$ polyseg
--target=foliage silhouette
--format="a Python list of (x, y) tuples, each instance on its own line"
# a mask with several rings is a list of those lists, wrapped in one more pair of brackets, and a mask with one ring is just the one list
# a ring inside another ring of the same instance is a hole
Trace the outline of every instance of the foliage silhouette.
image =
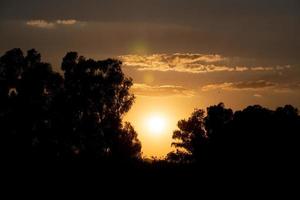
[(0, 60), (0, 80), (1, 110), (0, 121), (1, 129), (8, 138), (8, 149), (12, 156), (21, 155), (23, 142), (31, 139), (32, 147), (31, 157), (35, 159), (74, 160), (90, 160), (113, 159), (120, 160), (139, 159), (141, 155), (141, 145), (133, 128), (129, 123), (122, 124), (122, 117), (130, 108), (134, 100), (134, 96), (128, 92), (132, 84), (132, 80), (124, 75), (121, 69), (122, 62), (111, 59), (100, 61), (78, 57), (77, 52), (70, 52), (64, 58), (62, 63), (63, 77), (58, 73), (54, 73), (50, 64), (41, 62), (41, 55), (33, 49), (28, 51), (25, 57), (20, 49), (14, 49), (5, 53)]
[(204, 125), (204, 111), (200, 109), (194, 111), (191, 116), (188, 120), (182, 120), (178, 122), (179, 130), (175, 130), (172, 137), (178, 141), (171, 144), (177, 148), (176, 153), (172, 152), (168, 154), (169, 159), (178, 162), (183, 162), (181, 161), (187, 162), (191, 161), (195, 159), (200, 159), (203, 146), (206, 146), (207, 140), (207, 136)]
[[(250, 106), (243, 110), (234, 112), (230, 109), (225, 108), (224, 103), (207, 108), (207, 116), (204, 118), (204, 111), (200, 109), (196, 110), (188, 120), (183, 120), (179, 121), (178, 126), (179, 130), (174, 131), (173, 138), (180, 141), (175, 143), (177, 150), (168, 154), (167, 159), (173, 162), (190, 162), (216, 164), (216, 163), (229, 164), (254, 165), (273, 164), (278, 163), (282, 164), (296, 161), (299, 156), (299, 145), (300, 119), (297, 109), (290, 105), (278, 108), (274, 111), (262, 107), (258, 105)], [(201, 113), (199, 118), (195, 118), (195, 113)], [(195, 143), (198, 147), (194, 147)]]
[[(295, 166), (300, 150), (299, 140), (300, 126), (300, 117), (296, 108), (290, 105), (271, 110), (258, 105), (250, 106), (240, 111), (233, 111), (222, 103), (207, 108), (206, 112), (201, 109), (195, 109), (189, 118), (178, 122), (178, 130), (174, 131), (173, 135), (175, 151), (168, 154), (165, 160), (141, 160), (141, 144), (134, 129), (130, 123), (122, 121), (124, 114), (128, 112), (134, 101), (134, 95), (129, 92), (133, 80), (125, 76), (121, 69), (122, 63), (118, 60), (110, 59), (98, 61), (80, 56), (75, 52), (68, 52), (63, 59), (61, 67), (63, 75), (53, 71), (51, 65), (41, 61), (41, 55), (34, 49), (28, 51), (26, 55), (19, 49), (12, 49), (0, 57), (0, 128), (2, 135), (2, 145), (6, 149), (8, 157), (12, 159), (25, 158), (29, 157), (33, 160), (68, 161), (99, 161), (103, 163), (119, 162), (129, 163), (133, 172), (137, 169), (145, 176), (154, 172), (161, 176), (171, 177), (175, 174), (192, 175), (201, 171), (201, 167), (206, 166), (210, 168), (224, 166), (253, 166), (262, 168), (266, 163), (268, 167), (282, 165)], [(24, 151), (28, 146), (31, 140), (31, 152)]]

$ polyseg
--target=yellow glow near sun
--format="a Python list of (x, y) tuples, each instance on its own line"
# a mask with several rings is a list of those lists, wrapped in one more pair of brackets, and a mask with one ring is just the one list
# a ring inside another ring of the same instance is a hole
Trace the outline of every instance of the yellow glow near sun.
[[(170, 152), (174, 150), (170, 143), (174, 142), (172, 138), (173, 131), (177, 129), (177, 124), (178, 120), (189, 117), (193, 109), (187, 109), (187, 102), (190, 98), (182, 100), (182, 97), (160, 97), (162, 98), (153, 97), (137, 96), (136, 101), (129, 113), (125, 116), (124, 121), (129, 121), (134, 127), (138, 134), (138, 138), (142, 144), (142, 148), (143, 156), (150, 158), (153, 156), (164, 157)], [(192, 108), (199, 106), (199, 101), (195, 101), (195, 103), (190, 103)]]
[(148, 130), (149, 133), (155, 135), (162, 135), (166, 130), (168, 123), (167, 125), (167, 120), (164, 116), (156, 114), (154, 114), (148, 117), (147, 118), (145, 122), (146, 122), (146, 126)]
[(132, 54), (145, 55), (149, 53), (149, 47), (146, 41), (144, 40), (138, 39), (134, 41), (131, 41), (133, 42), (129, 45), (129, 49), (128, 49), (130, 54)]

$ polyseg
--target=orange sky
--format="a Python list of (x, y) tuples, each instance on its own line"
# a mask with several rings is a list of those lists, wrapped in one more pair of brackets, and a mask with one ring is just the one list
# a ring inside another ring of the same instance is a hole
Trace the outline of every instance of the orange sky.
[[(129, 113), (126, 115), (125, 119), (131, 122), (138, 133), (139, 134), (139, 138), (142, 142), (142, 147), (143, 155), (148, 157), (155, 156), (161, 157), (165, 155), (172, 150), (171, 146), (172, 140), (172, 132), (176, 129), (176, 125), (178, 120), (184, 117), (188, 117), (189, 113), (193, 110), (193, 105), (196, 106), (192, 99), (183, 97), (147, 97), (137, 96), (136, 101)], [(147, 125), (147, 119), (153, 116), (160, 116), (166, 119), (166, 126), (163, 132), (156, 134), (152, 132), (149, 129)], [(189, 106), (187, 107), (187, 103)]]
[[(226, 57), (216, 54), (198, 54), (194, 53), (154, 54), (137, 54), (134, 52), (131, 54), (118, 57), (124, 62), (124, 70), (127, 75), (133, 78), (134, 84), (131, 90), (136, 96), (136, 101), (132, 108), (124, 119), (131, 122), (139, 134), (139, 137), (142, 142), (144, 155), (149, 157), (154, 156), (162, 157), (172, 150), (171, 146), (172, 140), (172, 133), (176, 128), (178, 120), (189, 117), (194, 108), (201, 108), (205, 110), (208, 106), (224, 102), (225, 105), (235, 110), (241, 109), (249, 105), (259, 104), (271, 108), (275, 108), (280, 105), (291, 104), (300, 107), (300, 84), (298, 75), (299, 71), (295, 66), (285, 65), (282, 66), (278, 65), (251, 65), (247, 63), (248, 59)], [(166, 128), (163, 132), (158, 135), (150, 131), (144, 121), (154, 115), (163, 116), (167, 119)]]
[[(139, 135), (145, 156), (163, 156), (171, 150), (172, 134), (178, 120), (188, 117), (195, 107), (206, 109), (207, 106), (224, 102), (226, 106), (237, 110), (249, 105), (258, 104), (271, 108), (290, 103), (300, 109), (300, 0), (294, 0), (200, 0), (85, 0), (58, 0), (44, 1), (28, 0), (24, 1), (14, 0), (0, 0), (0, 54), (15, 47), (21, 48), (25, 51), (35, 47), (42, 55), (44, 61), (51, 62), (55, 70), (59, 71), (62, 58), (69, 51), (76, 51), (87, 58), (102, 59), (110, 57), (121, 59), (124, 64), (123, 71), (135, 81), (131, 91), (136, 95), (136, 102), (125, 118), (133, 124)], [(144, 122), (152, 114), (165, 116), (167, 123), (162, 135), (152, 135)]]

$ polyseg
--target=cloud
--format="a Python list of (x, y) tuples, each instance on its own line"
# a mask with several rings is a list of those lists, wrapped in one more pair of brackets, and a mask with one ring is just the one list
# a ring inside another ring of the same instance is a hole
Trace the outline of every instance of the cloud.
[(164, 54), (142, 55), (124, 55), (119, 57), (124, 63), (125, 66), (129, 67), (133, 67), (140, 71), (159, 71), (166, 72), (170, 71), (190, 73), (198, 73), (221, 72), (233, 72), (256, 71), (278, 71), (288, 69), (292, 66), (289, 65), (283, 66), (268, 67), (260, 66), (253, 67), (243, 66), (232, 66), (236, 59), (222, 56), (217, 54), (188, 54), (190, 53), (182, 54), (177, 53), (173, 54)]
[(264, 97), (260, 94), (254, 94), (253, 96), (257, 98), (261, 98)]
[(201, 62), (212, 63), (216, 62), (225, 61), (228, 59), (218, 54), (209, 54), (207, 55), (203, 54), (181, 53), (176, 53), (174, 54), (169, 54), (171, 55), (164, 54), (160, 54), (161, 57), (169, 62), (175, 62), (175, 64), (179, 63), (184, 64), (191, 64)]
[(187, 89), (181, 86), (171, 85), (164, 85), (152, 86), (145, 84), (141, 84), (137, 83), (132, 86), (131, 90), (135, 95), (140, 96), (148, 96), (152, 97), (159, 96), (159, 97), (166, 96), (171, 96), (188, 97), (192, 97), (196, 94), (195, 93), (193, 90)]
[(69, 25), (73, 25), (77, 23), (77, 21), (73, 19), (68, 19), (70, 20), (58, 20), (57, 19), (56, 24)]
[(31, 21), (27, 21), (26, 24), (29, 26), (35, 27), (39, 28), (50, 29), (55, 27), (55, 23), (46, 21), (47, 20), (29, 20)]
[[(216, 84), (209, 84), (202, 87), (201, 89), (203, 92), (215, 90), (237, 91), (255, 91), (272, 90), (273, 92), (280, 93), (288, 93), (299, 92), (300, 88), (300, 83), (298, 82), (284, 83), (279, 83), (271, 82), (263, 80), (260, 80), (256, 81), (227, 82)], [(264, 97), (260, 94), (256, 93), (253, 96), (259, 98)]]
[(237, 91), (246, 90), (252, 90), (254, 91), (267, 89), (274, 88), (278, 86), (279, 85), (273, 82), (269, 82), (264, 80), (259, 80), (257, 81), (250, 81), (242, 82), (244, 81), (238, 82), (228, 82), (217, 84), (212, 84), (206, 85), (202, 87), (202, 91), (221, 90), (239, 90)]
[(68, 19), (66, 20), (58, 20), (54, 21), (38, 20), (31, 20), (26, 22), (26, 25), (39, 28), (48, 29), (52, 29), (56, 27), (58, 25), (73, 25), (79, 22), (73, 19)]
[(298, 82), (291, 82), (293, 83), (288, 83), (280, 85), (280, 87), (275, 88), (275, 90), (274, 91), (278, 93), (290, 93), (295, 91), (299, 92), (300, 88), (300, 83)]

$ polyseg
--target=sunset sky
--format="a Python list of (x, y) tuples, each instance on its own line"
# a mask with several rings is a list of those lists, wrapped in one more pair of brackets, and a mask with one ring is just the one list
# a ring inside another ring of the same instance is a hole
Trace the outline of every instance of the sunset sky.
[[(51, 62), (55, 70), (59, 70), (62, 57), (69, 51), (77, 51), (81, 55), (97, 59), (112, 57), (123, 60), (124, 72), (134, 80), (132, 91), (136, 96), (136, 102), (126, 117), (134, 126), (142, 143), (144, 156), (163, 156), (171, 150), (172, 134), (178, 120), (188, 117), (195, 107), (202, 108), (222, 102), (227, 106), (237, 110), (249, 105), (258, 104), (271, 108), (290, 103), (300, 109), (300, 0), (84, 0), (0, 0), (0, 55), (12, 48), (19, 47), (25, 51), (33, 47), (41, 52), (44, 61)], [(161, 126), (157, 131), (154, 127)]]

